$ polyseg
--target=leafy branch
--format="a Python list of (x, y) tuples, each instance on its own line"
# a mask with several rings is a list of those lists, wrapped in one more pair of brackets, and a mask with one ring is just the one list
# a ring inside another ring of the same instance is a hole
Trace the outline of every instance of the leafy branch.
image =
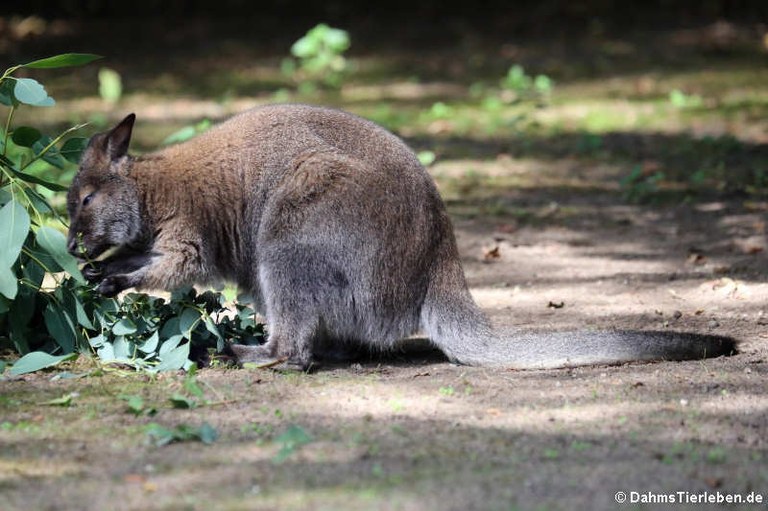
[[(8, 106), (0, 154), (0, 349), (10, 349), (23, 356), (12, 364), (10, 375), (19, 375), (68, 361), (80, 353), (95, 354), (100, 365), (114, 365), (152, 372), (192, 368), (191, 358), (198, 358), (208, 350), (222, 351), (226, 340), (234, 337), (245, 343), (260, 343), (264, 335), (262, 326), (254, 322), (252, 310), (245, 304), (236, 305), (236, 315), (228, 314), (221, 293), (208, 292), (199, 294), (193, 289), (176, 291), (169, 301), (143, 294), (131, 293), (119, 301), (100, 296), (85, 280), (74, 257), (68, 253), (65, 234), (50, 225), (52, 219), (66, 228), (66, 222), (49, 203), (45, 194), (63, 192), (68, 188), (60, 184), (62, 172), (77, 165), (88, 139), (69, 136), (86, 125), (76, 125), (53, 137), (46, 136), (35, 127), (14, 125), (15, 112), (22, 106), (47, 107), (55, 104), (43, 85), (34, 79), (14, 76), (21, 69), (48, 69), (83, 65), (100, 58), (96, 55), (69, 53), (10, 67), (0, 77), (0, 105)], [(53, 179), (42, 178), (39, 174), (52, 171)]]

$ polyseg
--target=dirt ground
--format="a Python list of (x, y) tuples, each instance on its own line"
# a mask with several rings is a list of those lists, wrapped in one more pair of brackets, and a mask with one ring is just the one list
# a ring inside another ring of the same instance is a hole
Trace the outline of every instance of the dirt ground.
[[(525, 372), (451, 365), (435, 352), (408, 353), (322, 368), (311, 374), (286, 374), (269, 370), (209, 368), (197, 373), (207, 401), (195, 409), (173, 409), (168, 398), (183, 389), (183, 375), (145, 377), (114, 372), (77, 379), (52, 379), (56, 372), (0, 381), (0, 491), (4, 510), (113, 509), (153, 510), (200, 509), (628, 509), (669, 507), (630, 502), (650, 494), (687, 499), (692, 509), (701, 493), (768, 496), (768, 398), (766, 392), (768, 333), (764, 203), (743, 204), (735, 200), (676, 206), (630, 206), (599, 192), (561, 194), (531, 189), (506, 198), (532, 212), (528, 222), (468, 215), (449, 202), (473, 294), (497, 324), (528, 329), (669, 329), (730, 335), (742, 341), (737, 356), (717, 359)], [(166, 426), (210, 424), (220, 436), (212, 445), (188, 442), (156, 447), (149, 442), (147, 424)], [(140, 396), (157, 415), (127, 413), (124, 395)], [(69, 407), (50, 406), (48, 400), (72, 395)], [(86, 361), (70, 369), (76, 374), (93, 369)], [(617, 492), (627, 492), (628, 503), (620, 506), (614, 498)]]

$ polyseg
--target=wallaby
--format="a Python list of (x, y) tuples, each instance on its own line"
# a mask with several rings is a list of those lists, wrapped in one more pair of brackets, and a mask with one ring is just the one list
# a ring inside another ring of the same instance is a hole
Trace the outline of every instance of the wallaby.
[(109, 297), (131, 287), (171, 289), (188, 284), (230, 280), (251, 294), (268, 321), (268, 341), (262, 346), (231, 345), (239, 361), (282, 362), (284, 366), (305, 369), (311, 366), (315, 342), (357, 343), (385, 350), (420, 329), (452, 361), (463, 364), (529, 369), (644, 360), (704, 358), (730, 354), (736, 345), (732, 339), (716, 336), (662, 332), (596, 332), (533, 334), (496, 332), (469, 294), (449, 217), (431, 177), (404, 142), (378, 125), (346, 112), (304, 105), (275, 105), (248, 110), (186, 142), (135, 158), (127, 154), (135, 117), (131, 114), (110, 131), (91, 138), (68, 194), (67, 205), (71, 221), (68, 243), (72, 254), (92, 261), (112, 247), (119, 248), (112, 256), (86, 267), (84, 273)]

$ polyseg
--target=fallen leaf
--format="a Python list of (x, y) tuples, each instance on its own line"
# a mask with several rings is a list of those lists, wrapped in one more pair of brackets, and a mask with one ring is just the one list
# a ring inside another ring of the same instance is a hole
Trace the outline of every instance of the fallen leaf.
[(42, 405), (67, 407), (71, 406), (73, 399), (79, 396), (79, 394), (75, 392), (64, 395), (64, 396), (54, 399), (40, 403)]
[(501, 258), (500, 247), (497, 245), (492, 248), (484, 251), (483, 258), (483, 262), (490, 262), (498, 260)]
[(123, 479), (124, 479), (124, 482), (132, 484), (138, 484), (146, 482), (146, 478), (144, 475), (140, 474), (126, 474)]
[(767, 245), (765, 236), (759, 235), (761, 236), (753, 236), (743, 239), (737, 239), (733, 240), (733, 245), (735, 249), (744, 254), (751, 255), (763, 252)]
[(517, 224), (509, 223), (504, 223), (506, 224), (501, 224), (497, 226), (496, 230), (503, 233), (508, 234), (514, 233), (514, 232), (518, 230), (518, 226)]
[(713, 477), (705, 477), (703, 480), (706, 485), (713, 489), (720, 488), (722, 485), (723, 481), (721, 478)]

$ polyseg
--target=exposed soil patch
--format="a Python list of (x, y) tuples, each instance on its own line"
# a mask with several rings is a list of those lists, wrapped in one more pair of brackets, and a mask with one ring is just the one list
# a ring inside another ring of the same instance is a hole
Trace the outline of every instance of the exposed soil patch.
[[(768, 401), (764, 385), (768, 375), (765, 252), (742, 249), (741, 241), (752, 238), (762, 215), (732, 201), (694, 206), (645, 208), (603, 203), (604, 197), (545, 197), (560, 204), (538, 227), (524, 226), (511, 232), (503, 220), (457, 218), (457, 232), (474, 295), (498, 324), (538, 330), (619, 328), (684, 330), (732, 335), (742, 341), (739, 355), (721, 359), (525, 372), (453, 366), (429, 351), (332, 366), (308, 375), (256, 370), (205, 369), (197, 376), (212, 404), (191, 410), (171, 409), (167, 398), (182, 389), (182, 376), (164, 376), (155, 381), (112, 375), (52, 381), (49, 373), (0, 382), (3, 509), (403, 509), (614, 508), (616, 491), (768, 493)], [(166, 426), (211, 424), (221, 435), (214, 444), (182, 443), (159, 448), (149, 445), (145, 429), (152, 421)], [(155, 417), (131, 415), (118, 395), (138, 395), (160, 411)], [(276, 462), (292, 424), (312, 438)], [(67, 409), (39, 404), (73, 392), (77, 394)], [(497, 247), (499, 256), (484, 263), (487, 249)], [(562, 214), (570, 208), (580, 209), (578, 216)]]

